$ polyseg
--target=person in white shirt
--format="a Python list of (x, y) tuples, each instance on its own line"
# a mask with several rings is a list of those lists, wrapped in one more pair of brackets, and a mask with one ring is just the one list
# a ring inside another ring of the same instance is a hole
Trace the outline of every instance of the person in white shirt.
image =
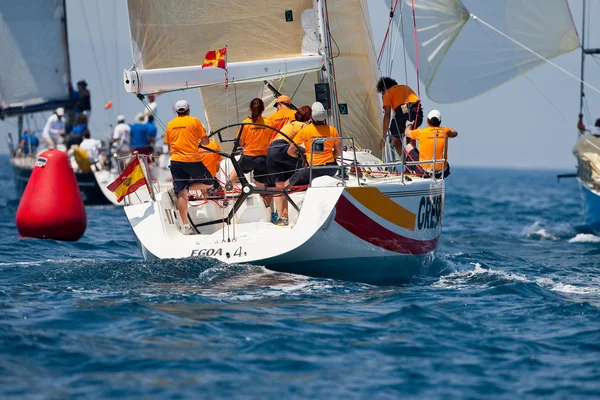
[(583, 132), (586, 131), (595, 136), (600, 136), (600, 118), (595, 121), (595, 125), (592, 127), (586, 127), (583, 122), (582, 117), (583, 119), (583, 114), (579, 114), (578, 126), (577, 126), (579, 130)]
[(55, 149), (61, 136), (65, 135), (64, 109), (61, 107), (56, 109), (55, 113), (49, 117), (45, 126), (42, 133), (42, 137), (48, 149)]
[(155, 102), (156, 95), (152, 94), (148, 94), (148, 106), (150, 109), (149, 111), (148, 108), (145, 108), (144, 113), (145, 118), (145, 122), (147, 122), (148, 118), (146, 118), (150, 115), (156, 115), (157, 111), (157, 107), (158, 105), (156, 101)]
[(79, 148), (86, 151), (89, 158), (90, 164), (94, 165), (99, 161), (100, 151), (102, 147), (101, 141), (91, 138), (89, 131), (85, 131), (83, 134), (83, 140), (79, 146)]
[(118, 115), (117, 120), (118, 124), (114, 128), (113, 136), (112, 153), (117, 155), (118, 157), (122, 157), (127, 156), (131, 152), (130, 145), (130, 126), (125, 123), (125, 117), (122, 115)]

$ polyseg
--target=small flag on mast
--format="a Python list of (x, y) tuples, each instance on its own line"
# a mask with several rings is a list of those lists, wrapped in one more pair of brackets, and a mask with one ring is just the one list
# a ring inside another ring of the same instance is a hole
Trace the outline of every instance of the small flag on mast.
[(204, 64), (202, 65), (202, 69), (212, 67), (217, 68), (226, 69), (226, 63), (227, 47), (217, 50), (208, 51), (205, 56)]
[(124, 197), (134, 192), (142, 186), (148, 184), (138, 157), (136, 157), (123, 171), (115, 181), (110, 184), (107, 188), (113, 192), (117, 198), (117, 202), (121, 202)]

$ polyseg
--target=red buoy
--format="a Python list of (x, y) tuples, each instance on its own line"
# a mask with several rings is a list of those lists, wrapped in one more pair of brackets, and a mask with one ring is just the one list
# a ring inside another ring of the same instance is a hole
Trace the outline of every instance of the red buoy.
[(49, 150), (40, 154), (33, 169), (32, 173), (19, 204), (16, 215), (16, 223), (19, 233), (24, 237), (70, 241), (76, 241), (82, 237), (86, 229), (87, 221), (85, 208), (74, 173), (70, 165), (66, 153), (58, 150)]

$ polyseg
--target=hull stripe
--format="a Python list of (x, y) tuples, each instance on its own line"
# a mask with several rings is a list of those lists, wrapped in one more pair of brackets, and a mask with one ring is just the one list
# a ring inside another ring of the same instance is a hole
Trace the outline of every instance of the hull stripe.
[(375, 246), (398, 253), (416, 255), (426, 254), (435, 250), (439, 239), (439, 236), (434, 239), (422, 241), (409, 238), (399, 235), (378, 224), (366, 215), (346, 198), (342, 195), (337, 202), (336, 207), (335, 222), (354, 235), (367, 242)]
[(380, 217), (390, 222), (407, 230), (414, 231), (416, 222), (416, 215), (385, 196), (378, 188), (372, 187), (357, 187), (355, 188), (347, 188), (346, 191), (363, 206)]

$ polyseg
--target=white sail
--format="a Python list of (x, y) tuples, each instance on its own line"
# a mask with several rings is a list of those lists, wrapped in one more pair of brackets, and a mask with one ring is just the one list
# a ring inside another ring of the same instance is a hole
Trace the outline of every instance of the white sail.
[(339, 48), (339, 55), (334, 59), (335, 79), (337, 86), (338, 103), (347, 105), (348, 114), (341, 114), (341, 128), (343, 135), (355, 138), (358, 145), (363, 148), (371, 150), (375, 155), (380, 156), (379, 143), (381, 139), (382, 113), (380, 102), (380, 97), (375, 88), (378, 77), (375, 50), (373, 45), (367, 0), (330, 0), (326, 1), (329, 26), (332, 37), (332, 51), (336, 56)]
[[(566, 0), (496, 0), (492, 1), (426, 0), (414, 0), (418, 42), (420, 80), (426, 85), (428, 98), (440, 103), (449, 103), (469, 99), (493, 88), (544, 63), (542, 59), (525, 49), (524, 46), (544, 57), (550, 59), (580, 47), (578, 37)], [(416, 65), (416, 55), (414, 44), (412, 14), (409, 1), (404, 7), (404, 42), (408, 54)], [(510, 40), (482, 24), (475, 18), (470, 17), (471, 13), (515, 41)], [(401, 15), (397, 12), (395, 18)]]
[[(274, 97), (262, 82), (266, 79), (272, 81), (275, 87), (280, 87), (277, 81), (298, 82), (311, 71), (320, 70), (321, 64), (317, 38), (302, 21), (302, 14), (313, 7), (313, 0), (250, 0), (242, 3), (230, 0), (215, 1), (203, 0), (179, 2), (128, 0), (134, 66), (141, 75), (142, 90), (207, 86), (200, 88), (206, 115), (213, 130), (228, 124), (239, 122), (248, 115), (247, 107), (253, 97), (262, 97), (268, 104)], [(226, 78), (223, 70), (215, 68), (201, 69), (206, 52), (227, 47), (228, 74)], [(236, 134), (233, 130), (225, 133), (231, 136)], [(281, 91), (287, 93), (288, 84)], [(297, 74), (301, 74), (298, 79), (293, 78)], [(270, 107), (264, 115), (271, 112)]]
[(51, 108), (62, 102), (68, 101), (70, 83), (65, 21), (64, 0), (18, 0), (20, 1), (0, 1), (0, 107), (6, 115)]

